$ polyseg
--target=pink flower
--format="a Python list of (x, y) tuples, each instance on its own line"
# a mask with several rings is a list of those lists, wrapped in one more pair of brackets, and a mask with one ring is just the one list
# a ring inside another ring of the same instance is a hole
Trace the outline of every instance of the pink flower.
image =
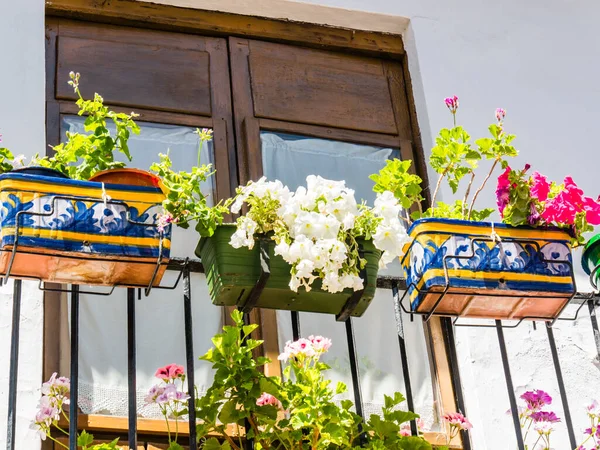
[(165, 381), (173, 380), (179, 378), (183, 377), (185, 372), (183, 366), (175, 364), (170, 364), (160, 368), (155, 372), (155, 377)]
[[(548, 200), (545, 205), (545, 209), (542, 213), (542, 218), (549, 223), (554, 222), (558, 224), (573, 225), (575, 221), (576, 214), (581, 211), (585, 211), (583, 192), (574, 182), (571, 177), (564, 178), (564, 187), (562, 191), (557, 194), (554, 198)], [(596, 209), (592, 207), (591, 203), (587, 203), (590, 207), (590, 218), (595, 221), (597, 217)]]
[(527, 391), (519, 397), (524, 400), (527, 404), (527, 408), (532, 411), (539, 411), (543, 406), (552, 404), (552, 399), (545, 391), (539, 390), (534, 390), (532, 391)]
[(320, 353), (328, 351), (332, 344), (332, 343), (331, 339), (320, 336), (314, 336), (310, 335), (308, 339), (311, 343), (315, 351)]
[(156, 385), (151, 387), (146, 396), (145, 399), (146, 404), (151, 404), (155, 403), (158, 397), (159, 396), (163, 394), (165, 390), (165, 386), (162, 386)]
[(275, 397), (273, 395), (266, 393), (264, 393), (257, 399), (256, 404), (258, 406), (274, 406), (279, 409), (282, 409), (282, 405), (280, 401)]
[(597, 201), (589, 197), (585, 197), (583, 203), (583, 207), (586, 213), (586, 219), (589, 224), (594, 225), (600, 225), (600, 203)]
[(560, 422), (561, 420), (562, 419), (558, 418), (554, 412), (538, 411), (532, 413), (530, 417), (535, 421), (533, 422), (547, 422), (551, 423)]
[(312, 357), (316, 355), (315, 349), (311, 341), (305, 338), (301, 338), (298, 340), (293, 342), (291, 341), (286, 342), (284, 352), (279, 355), (278, 360), (286, 361), (292, 357), (297, 357), (301, 355), (305, 357)]
[(455, 95), (452, 97), (448, 97), (444, 100), (446, 105), (451, 112), (451, 113), (455, 115), (459, 105), (459, 101), (458, 97)]
[(532, 177), (533, 183), (531, 187), (531, 196), (541, 202), (543, 202), (547, 200), (550, 189), (550, 183), (548, 183), (547, 178), (536, 171), (534, 172)]
[(163, 233), (168, 226), (172, 223), (176, 223), (177, 222), (174, 218), (171, 213), (165, 213), (163, 214), (159, 214), (157, 221), (157, 229), (159, 233)]
[(505, 110), (501, 108), (497, 108), (495, 113), (497, 121), (500, 122), (504, 119), (506, 115), (506, 111)]
[(504, 218), (503, 214), (504, 210), (508, 204), (510, 199), (510, 190), (511, 184), (509, 179), (509, 175), (512, 170), (510, 167), (507, 167), (505, 171), (498, 177), (498, 182), (496, 190), (497, 204), (500, 215)]
[(463, 430), (467, 430), (472, 428), (472, 425), (468, 419), (461, 413), (456, 412), (454, 413), (448, 413), (444, 415), (444, 419), (448, 422), (451, 427)]
[[(410, 422), (406, 422), (401, 425), (401, 427), (400, 432), (401, 436), (411, 436), (412, 431), (411, 430)], [(422, 432), (424, 430), (425, 426), (424, 422), (421, 418), (417, 418), (416, 421), (417, 428), (418, 432)]]
[(600, 417), (600, 405), (595, 399), (591, 404), (587, 406), (587, 412), (590, 416), (595, 417)]

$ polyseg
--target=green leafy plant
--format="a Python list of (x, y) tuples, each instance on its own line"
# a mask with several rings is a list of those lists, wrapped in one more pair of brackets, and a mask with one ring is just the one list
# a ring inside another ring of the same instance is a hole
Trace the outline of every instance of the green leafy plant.
[(199, 137), (198, 158), (198, 165), (192, 168), (190, 172), (173, 170), (169, 154), (159, 154), (160, 162), (153, 164), (150, 169), (160, 176), (164, 186), (167, 190), (167, 198), (163, 203), (164, 213), (159, 219), (159, 231), (163, 230), (168, 224), (173, 223), (180, 227), (185, 229), (189, 228), (190, 222), (196, 222), (195, 229), (203, 236), (212, 236), (217, 226), (222, 224), (224, 215), (228, 214), (228, 208), (232, 201), (220, 202), (213, 206), (208, 205), (209, 196), (202, 192), (201, 183), (206, 182), (215, 172), (210, 164), (202, 164), (200, 159), (202, 146), (212, 138), (212, 130), (204, 129), (195, 130)]
[[(404, 399), (400, 393), (386, 398), (381, 417), (373, 414), (365, 424), (352, 410), (353, 403), (347, 399), (336, 403), (335, 397), (346, 392), (346, 386), (340, 382), (333, 388), (323, 374), (330, 368), (320, 359), (332, 345), (329, 339), (318, 336), (287, 343), (279, 359), (286, 364), (282, 378), (266, 376), (259, 368), (270, 360), (263, 357), (254, 358), (253, 351), (263, 343), (250, 337), (257, 325), (245, 325), (242, 313), (235, 310), (232, 315), (234, 326), (225, 326), (223, 332), (213, 338), (213, 347), (201, 359), (211, 362), (215, 373), (214, 382), (205, 395), (196, 401), (197, 417), (203, 422), (198, 425), (198, 437), (204, 440), (204, 449), (238, 450), (243, 448), (241, 427), (246, 428), (246, 437), (254, 439), (256, 449), (314, 450), (353, 449), (382, 449), (431, 450), (431, 445), (421, 437), (402, 435), (401, 430), (403, 422), (416, 419), (419, 415), (397, 409)], [(215, 433), (222, 438), (209, 437)]]
[[(490, 137), (480, 138), (471, 144), (471, 137), (463, 127), (456, 124), (456, 116), (458, 108), (458, 97), (454, 96), (444, 100), (452, 115), (454, 127), (450, 128), (443, 128), (436, 138), (429, 160), (430, 166), (438, 175), (432, 197), (432, 205), (427, 211), (422, 211), (420, 204), (423, 199), (421, 192), (421, 178), (411, 172), (411, 161), (392, 160), (387, 162), (385, 167), (370, 177), (375, 183), (374, 192), (391, 191), (407, 210), (415, 205), (419, 208), (407, 220), (431, 217), (481, 221), (487, 219), (495, 209), (489, 208), (478, 210), (474, 209), (477, 198), (498, 165), (504, 168), (508, 165), (507, 158), (516, 156), (518, 152), (511, 144), (516, 136), (505, 133), (503, 123), (506, 112), (502, 109), (497, 109), (496, 114), (497, 123), (489, 126)], [(445, 179), (453, 193), (457, 194), (460, 185), (464, 178), (468, 180), (463, 196), (452, 203), (437, 201), (438, 193)], [(471, 197), (471, 193), (479, 163), (482, 158), (493, 161), (490, 169), (479, 186)]]
[[(79, 86), (80, 74), (71, 72), (69, 83), (79, 98), (76, 103), (79, 108), (78, 116), (86, 116), (84, 127), (87, 134), (67, 132), (67, 141), (53, 147), (54, 155), (42, 157), (36, 155), (31, 164), (58, 170), (73, 179), (87, 180), (96, 173), (104, 170), (124, 167), (126, 163), (115, 161), (114, 153), (119, 152), (125, 155), (128, 160), (132, 159), (129, 151), (128, 142), (131, 133), (139, 134), (140, 129), (133, 119), (138, 116), (133, 112), (129, 114), (115, 112), (104, 106), (102, 97), (97, 92), (92, 100), (87, 100), (82, 97)], [(108, 121), (113, 121), (117, 131), (113, 137), (107, 126)]]

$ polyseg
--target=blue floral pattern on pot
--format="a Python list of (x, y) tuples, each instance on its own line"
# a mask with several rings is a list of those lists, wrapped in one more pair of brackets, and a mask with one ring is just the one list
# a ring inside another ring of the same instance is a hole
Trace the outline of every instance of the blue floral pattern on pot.
[(412, 241), (407, 246), (402, 265), (406, 276), (412, 310), (417, 311), (428, 289), (435, 288), (442, 289), (446, 287), (446, 277), (448, 277), (448, 286), (455, 288), (478, 288), (519, 291), (542, 291), (564, 293), (573, 292), (571, 247), (568, 234), (559, 230), (547, 230), (522, 227), (517, 228), (499, 224), (483, 223), (444, 219), (422, 219), (415, 222), (408, 231)]
[[(0, 243), (3, 249), (14, 244), (18, 221), (18, 246), (51, 250), (113, 256), (142, 257), (158, 257), (161, 237), (156, 225), (164, 196), (160, 188), (119, 185), (106, 185), (96, 182), (88, 182), (25, 174), (7, 173), (0, 176), (0, 215), (1, 235)], [(169, 258), (171, 228), (169, 226), (163, 234), (163, 258)]]

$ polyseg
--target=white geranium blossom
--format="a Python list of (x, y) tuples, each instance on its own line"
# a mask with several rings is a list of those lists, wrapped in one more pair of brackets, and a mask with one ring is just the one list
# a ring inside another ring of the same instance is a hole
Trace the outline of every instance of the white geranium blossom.
[(360, 276), (361, 259), (358, 250), (359, 246), (356, 240), (363, 233), (373, 239), (374, 245), (383, 253), (379, 264), (383, 266), (400, 256), (404, 245), (409, 240), (406, 231), (400, 220), (401, 206), (391, 192), (378, 193), (374, 208), (358, 204), (352, 189), (347, 188), (344, 181), (335, 181), (312, 175), (306, 179), (306, 186), (300, 186), (293, 193), (279, 181), (267, 181), (265, 177), (238, 189), (230, 211), (238, 214), (245, 203), (249, 208), (247, 215), (238, 219), (236, 231), (229, 242), (235, 248), (245, 247), (253, 249), (256, 234), (274, 233), (273, 238), (277, 243), (274, 252), (293, 267), (289, 286), (294, 292), (301, 288), (309, 291), (314, 280), (321, 278), (323, 290), (333, 293), (346, 289), (359, 290), (364, 288), (364, 282)]

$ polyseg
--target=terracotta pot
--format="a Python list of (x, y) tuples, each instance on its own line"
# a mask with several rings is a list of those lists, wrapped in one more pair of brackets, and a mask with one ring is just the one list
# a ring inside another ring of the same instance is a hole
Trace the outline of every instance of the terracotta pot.
[[(219, 225), (214, 235), (208, 238), (202, 237), (196, 249), (196, 254), (202, 260), (213, 304), (221, 306), (244, 306), (261, 273), (260, 250), (258, 242), (252, 250), (244, 248), (235, 249), (228, 243), (236, 229), (235, 225)], [(261, 308), (334, 314), (340, 314), (354, 292), (348, 289), (338, 293), (330, 293), (322, 290), (320, 280), (316, 280), (308, 293), (303, 287), (294, 293), (289, 287), (291, 266), (280, 257), (274, 255), (274, 242), (269, 239), (268, 248), (270, 263), (270, 275), (262, 292), (255, 306)], [(375, 294), (377, 281), (378, 264), (382, 252), (375, 248), (372, 241), (358, 240), (360, 250), (367, 261), (366, 269), (367, 279), (364, 290), (358, 302), (351, 310), (351, 316), (363, 316)]]
[(99, 172), (98, 172), (91, 177), (88, 181), (102, 182), (106, 184), (112, 184), (132, 186), (139, 186), (159, 188), (164, 191), (161, 179), (156, 175), (147, 171), (133, 168), (120, 168), (118, 169), (111, 169)]
[[(526, 227), (512, 227), (508, 225), (445, 219), (423, 219), (415, 222), (408, 231), (412, 239), (402, 260), (407, 282), (411, 310), (419, 313), (494, 319), (516, 319), (547, 320), (556, 318), (562, 311), (575, 292), (569, 234), (561, 230), (538, 229)], [(494, 233), (500, 240), (492, 238)]]
[[(107, 184), (103, 187), (101, 183), (11, 172), (0, 175), (0, 201), (3, 213), (0, 219), (0, 275), (5, 275), (9, 269), (12, 277), (30, 278), (65, 283), (100, 285), (122, 285), (140, 287), (149, 285), (160, 258), (160, 265), (153, 285), (159, 284), (169, 259), (170, 226), (161, 237), (155, 225), (165, 196), (158, 187)], [(112, 199), (105, 202), (103, 198), (104, 191)]]

